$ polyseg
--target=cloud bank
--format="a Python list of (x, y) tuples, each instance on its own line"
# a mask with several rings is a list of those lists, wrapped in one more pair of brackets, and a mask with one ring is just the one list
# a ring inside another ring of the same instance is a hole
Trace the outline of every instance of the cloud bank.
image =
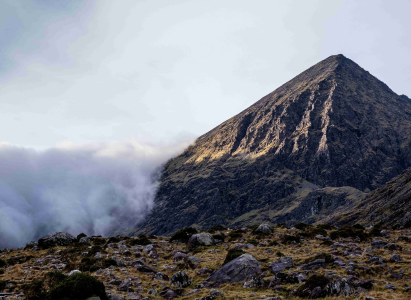
[(110, 235), (142, 221), (152, 207), (161, 168), (168, 159), (182, 151), (190, 143), (186, 141), (171, 145), (150, 145), (131, 140), (124, 143), (115, 142), (80, 145), (65, 143), (44, 151), (16, 147), (8, 144), (0, 144), (0, 249), (7, 247), (20, 247), (44, 235), (58, 231), (67, 231), (74, 235), (84, 232), (89, 235)]

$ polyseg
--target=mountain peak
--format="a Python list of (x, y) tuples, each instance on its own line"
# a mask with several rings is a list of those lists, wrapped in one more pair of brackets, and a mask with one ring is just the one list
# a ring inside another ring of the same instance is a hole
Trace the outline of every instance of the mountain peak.
[[(228, 219), (235, 223), (244, 220), (239, 217), (254, 209), (262, 209), (266, 206), (283, 208), (292, 202), (287, 197), (308, 189), (349, 186), (364, 191), (376, 188), (395, 176), (411, 165), (411, 102), (391, 91), (387, 86), (351, 60), (339, 54), (331, 56), (311, 67), (261, 99), (251, 106), (200, 137), (181, 155), (169, 161), (165, 167), (156, 199), (157, 205), (144, 228), (156, 228), (156, 233), (166, 233), (178, 228), (195, 224), (223, 223)], [(168, 224), (169, 215), (177, 214), (178, 224)], [(180, 212), (189, 213), (188, 217), (182, 217)], [(161, 222), (163, 228), (157, 228)], [(284, 204), (283, 199), (288, 199)]]

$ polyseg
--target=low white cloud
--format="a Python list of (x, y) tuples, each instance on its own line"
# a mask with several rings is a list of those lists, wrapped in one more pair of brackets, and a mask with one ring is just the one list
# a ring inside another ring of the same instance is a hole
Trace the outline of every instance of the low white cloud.
[(140, 223), (152, 208), (161, 167), (169, 158), (180, 153), (193, 139), (188, 139), (174, 144), (153, 145), (141, 143), (137, 141), (97, 143), (78, 145), (67, 142), (45, 151), (38, 151), (2, 143), (0, 149), (0, 248), (9, 247), (19, 247), (46, 234), (58, 231), (66, 231), (76, 235), (83, 232), (89, 235), (110, 235)]

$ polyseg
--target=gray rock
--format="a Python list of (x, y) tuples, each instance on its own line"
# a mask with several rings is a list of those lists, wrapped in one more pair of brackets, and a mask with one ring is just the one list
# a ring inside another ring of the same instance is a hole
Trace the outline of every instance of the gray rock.
[(150, 289), (147, 293), (148, 295), (152, 295), (155, 296), (156, 295), (158, 291), (155, 289)]
[(325, 259), (319, 259), (315, 260), (306, 264), (304, 264), (298, 267), (297, 269), (302, 270), (310, 270), (324, 268), (325, 270), (326, 266)]
[(316, 299), (321, 297), (322, 291), (321, 287), (319, 286), (316, 287), (312, 290), (310, 295), (310, 299)]
[(251, 248), (255, 248), (255, 246), (251, 244), (235, 244), (234, 249), (242, 249)]
[(181, 287), (179, 288), (184, 288), (190, 285), (191, 285), (191, 281), (187, 274), (185, 272), (181, 271), (178, 272), (172, 275), (171, 282), (170, 282), (172, 286)]
[(197, 271), (197, 275), (205, 275), (213, 273), (213, 270), (208, 268), (203, 268)]
[(285, 269), (290, 268), (294, 266), (294, 262), (292, 258), (287, 256), (286, 257), (282, 257), (276, 261), (272, 263), (270, 267), (272, 272), (274, 273), (274, 274), (282, 271)]
[(169, 281), (170, 279), (167, 275), (161, 272), (157, 272), (153, 277), (153, 281), (154, 280)]
[(267, 224), (262, 224), (258, 226), (254, 231), (254, 233), (259, 234), (267, 234), (267, 235), (271, 233), (272, 231), (271, 226)]
[(201, 259), (194, 256), (191, 256), (187, 259), (191, 262), (194, 263), (198, 263), (202, 261)]
[(132, 282), (131, 284), (131, 279), (127, 279), (122, 282), (121, 283), (118, 287), (118, 291), (123, 291), (127, 292), (131, 288)]
[(261, 266), (259, 262), (255, 258), (249, 254), (244, 254), (226, 264), (222, 267), (209, 276), (206, 281), (208, 282), (225, 283), (229, 283), (242, 282), (246, 279), (252, 276), (256, 276), (261, 273)]
[(92, 240), (88, 237), (83, 237), (81, 238), (80, 238), (79, 242), (82, 243), (88, 243)]
[(386, 284), (385, 287), (385, 289), (396, 290), (398, 289), (393, 285), (391, 284)]
[(138, 271), (146, 273), (158, 273), (158, 271), (146, 265), (136, 265), (135, 267)]
[(373, 241), (372, 239), (371, 245), (372, 249), (378, 249), (383, 248), (386, 244), (387, 246), (387, 242), (385, 242), (381, 239), (374, 239)]
[(401, 256), (397, 254), (392, 254), (390, 257), (390, 261), (393, 262), (398, 262), (402, 261)]
[(199, 293), (200, 292), (202, 291), (199, 289), (194, 289), (190, 291), (183, 295), (184, 296), (188, 296)]
[(69, 272), (68, 276), (71, 276), (78, 273), (81, 273), (81, 271), (77, 270), (73, 270)]
[(173, 260), (176, 261), (180, 261), (184, 259), (190, 257), (186, 254), (181, 252), (177, 252), (173, 254)]
[(201, 233), (192, 235), (189, 240), (187, 244), (187, 248), (190, 249), (197, 248), (195, 247), (202, 246), (210, 246), (215, 245), (215, 241), (211, 234), (207, 232), (203, 232)]
[(38, 247), (42, 249), (45, 249), (57, 246), (66, 246), (78, 240), (75, 237), (68, 233), (64, 232), (55, 232), (57, 233), (50, 234), (43, 237), (38, 240)]
[(125, 300), (125, 299), (117, 295), (110, 295), (109, 300)]

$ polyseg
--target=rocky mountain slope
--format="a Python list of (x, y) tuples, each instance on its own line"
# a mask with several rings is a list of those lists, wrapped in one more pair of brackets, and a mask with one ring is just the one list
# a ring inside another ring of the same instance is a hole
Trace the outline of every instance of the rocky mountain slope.
[[(202, 136), (181, 155), (169, 161), (165, 166), (156, 198), (156, 206), (146, 221), (136, 230), (147, 233), (168, 234), (182, 227), (191, 225), (205, 227), (217, 224), (236, 224), (252, 222), (256, 211), (264, 211), (268, 217), (273, 217), (278, 210), (284, 212), (284, 216), (277, 215), (273, 221), (290, 220), (304, 220), (311, 217), (306, 214), (300, 214), (294, 209), (302, 205), (308, 194), (310, 199), (319, 193), (326, 195), (338, 194), (339, 201), (326, 203), (321, 209), (330, 209), (362, 197), (362, 193), (375, 189), (411, 166), (411, 100), (404, 96), (397, 95), (383, 83), (352, 61), (340, 54), (328, 58), (310, 68), (263, 98), (247, 109)], [(328, 187), (351, 187), (350, 192), (336, 189), (323, 190)], [(308, 211), (316, 211), (315, 206), (309, 206)]]
[(358, 202), (354, 202), (347, 206), (344, 213), (333, 213), (329, 218), (324, 218), (324, 222), (340, 225), (349, 224), (355, 222), (363, 224), (374, 224), (380, 222), (386, 226), (402, 228), (407, 228), (411, 227), (411, 168), (410, 168), (384, 185), (368, 194), (365, 198)]

